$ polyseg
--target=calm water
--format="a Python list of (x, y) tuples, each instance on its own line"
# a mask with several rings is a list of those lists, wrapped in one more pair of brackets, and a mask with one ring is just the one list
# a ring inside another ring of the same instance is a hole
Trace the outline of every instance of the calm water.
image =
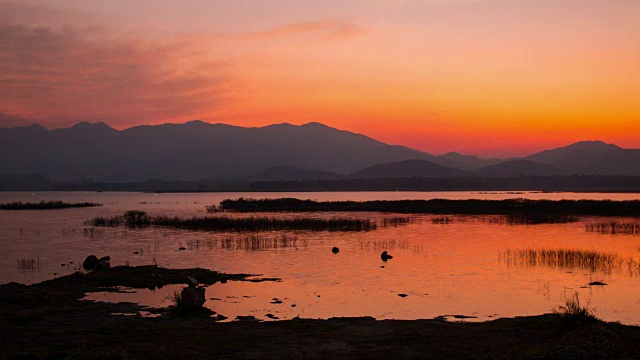
[[(91, 232), (82, 222), (92, 217), (118, 215), (130, 209), (144, 210), (153, 215), (205, 215), (204, 207), (228, 198), (247, 197), (291, 197), (320, 200), (366, 200), (447, 198), (452, 199), (501, 199), (519, 197), (535, 199), (639, 199), (639, 194), (419, 192), (152, 194), (142, 193), (0, 193), (0, 202), (54, 200), (103, 203), (103, 207), (41, 211), (0, 211), (0, 282), (32, 283), (73, 272), (87, 255), (111, 256), (113, 265), (158, 265), (171, 268), (202, 267), (230, 273), (251, 273), (280, 278), (284, 281), (259, 283), (233, 282), (213, 285), (207, 289), (208, 307), (232, 319), (241, 314), (268, 320), (267, 313), (284, 320), (298, 316), (305, 318), (326, 318), (336, 316), (373, 316), (377, 318), (412, 319), (451, 315), (474, 316), (476, 320), (546, 313), (577, 291), (582, 301), (589, 301), (599, 317), (628, 324), (640, 324), (640, 235), (604, 235), (586, 232), (584, 225), (602, 219), (584, 218), (578, 223), (555, 225), (513, 226), (500, 221), (500, 217), (454, 217), (451, 224), (432, 224), (432, 216), (419, 216), (416, 224), (361, 233), (297, 232), (258, 233), (262, 240), (286, 236), (287, 242), (256, 250), (234, 241), (249, 234), (218, 234), (162, 229), (103, 228)], [(538, 249), (576, 249), (615, 254), (624, 262), (609, 269), (592, 269), (529, 264), (505, 260), (506, 250)], [(178, 286), (160, 289), (114, 294), (88, 294), (89, 299), (107, 301), (134, 301), (153, 306), (169, 306), (168, 297)], [(348, 213), (324, 213), (304, 216), (381, 218), (395, 214)], [(19, 269), (19, 259), (36, 260), (35, 269)], [(387, 250), (395, 257), (385, 264), (379, 259), (382, 250)], [(590, 281), (603, 281), (608, 286), (587, 286)], [(340, 254), (331, 254), (332, 246), (340, 247)], [(275, 216), (298, 216), (294, 214), (268, 214)], [(234, 237), (233, 247), (224, 241)], [(282, 304), (272, 304), (274, 298), (281, 300)], [(635, 219), (616, 219), (635, 223)]]

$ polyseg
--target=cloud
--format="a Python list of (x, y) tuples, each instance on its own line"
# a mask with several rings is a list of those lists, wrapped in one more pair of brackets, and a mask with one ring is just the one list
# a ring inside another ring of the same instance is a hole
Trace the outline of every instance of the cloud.
[(215, 110), (231, 101), (233, 75), (229, 63), (210, 54), (211, 44), (178, 43), (165, 40), (146, 40), (134, 37), (115, 36), (101, 26), (34, 26), (21, 23), (13, 17), (13, 23), (0, 23), (0, 107), (11, 113), (30, 114), (39, 121), (64, 125), (83, 120), (105, 120), (114, 125), (195, 117)]
[(259, 38), (277, 38), (299, 36), (309, 36), (326, 40), (338, 39), (356, 36), (365, 33), (365, 29), (354, 23), (344, 20), (330, 20), (326, 21), (312, 21), (298, 22), (272, 28), (268, 30), (254, 33), (252, 35)]

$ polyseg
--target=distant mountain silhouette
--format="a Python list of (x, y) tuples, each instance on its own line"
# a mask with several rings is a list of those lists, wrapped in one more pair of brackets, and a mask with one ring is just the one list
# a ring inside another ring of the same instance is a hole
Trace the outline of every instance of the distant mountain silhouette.
[(299, 126), (285, 123), (258, 128), (246, 128), (221, 124), (211, 124), (194, 120), (185, 124), (168, 124), (153, 126), (139, 126), (121, 131), (116, 130), (103, 123), (93, 124), (84, 122), (67, 129), (47, 130), (37, 125), (20, 128), (0, 128), (0, 167), (4, 173), (37, 173), (61, 179), (93, 178), (100, 181), (142, 181), (152, 179), (190, 180), (223, 176), (243, 177), (269, 167), (280, 166), (313, 169), (326, 172), (349, 173), (357, 169), (376, 164), (418, 158), (433, 158), (432, 155), (405, 147), (388, 145), (362, 135), (336, 129), (317, 123), (311, 123)]
[(510, 160), (501, 163), (476, 169), (473, 173), (474, 175), (484, 177), (507, 177), (530, 176), (554, 176), (567, 175), (567, 171), (547, 164), (542, 164), (527, 160)]
[(414, 177), (464, 177), (469, 176), (468, 172), (458, 169), (442, 166), (431, 161), (415, 159), (396, 162), (386, 163), (367, 167), (351, 174), (351, 178), (371, 179), (372, 178), (391, 178)]
[(214, 187), (216, 183), (233, 184), (236, 180), (241, 182), (318, 179), (339, 179), (341, 175), (366, 178), (383, 177), (433, 177), (504, 176), (573, 174), (596, 175), (640, 175), (640, 150), (625, 149), (598, 141), (581, 142), (561, 148), (545, 151), (520, 159), (486, 159), (454, 153), (437, 156), (402, 146), (389, 145), (362, 135), (329, 127), (319, 123), (310, 123), (298, 126), (286, 123), (252, 128), (192, 121), (185, 124), (168, 124), (153, 126), (138, 126), (119, 131), (105, 124), (83, 122), (69, 128), (50, 130), (36, 124), (24, 127), (0, 128), (0, 174), (40, 174), (55, 181), (66, 180), (91, 179), (98, 182), (143, 182), (155, 179), (177, 181), (208, 180), (204, 185)]
[(340, 179), (345, 177), (344, 175), (332, 172), (321, 171), (308, 169), (284, 166), (275, 166), (256, 172), (244, 178), (250, 181), (273, 181), (288, 180), (286, 181), (295, 180), (307, 180), (311, 179), (318, 180), (327, 180)]
[(595, 175), (640, 175), (640, 150), (636, 149), (624, 149), (612, 144), (608, 144), (600, 141), (583, 141), (561, 148), (543, 151), (526, 157), (524, 159), (554, 166), (558, 168), (565, 169), (570, 173), (574, 174)]
[(493, 165), (505, 161), (505, 159), (495, 159), (497, 158), (486, 159), (480, 158), (476, 156), (470, 155), (465, 155), (458, 153), (454, 152), (450, 152), (443, 155), (436, 156), (433, 161), (441, 165), (449, 167), (453, 167), (458, 169), (467, 170), (474, 170), (482, 167), (487, 166)]

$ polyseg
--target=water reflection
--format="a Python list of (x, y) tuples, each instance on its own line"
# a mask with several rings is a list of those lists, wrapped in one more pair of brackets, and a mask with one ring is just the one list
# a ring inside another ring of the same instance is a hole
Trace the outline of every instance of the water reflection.
[[(636, 294), (640, 275), (640, 242), (637, 236), (603, 236), (598, 232), (584, 231), (587, 224), (614, 221), (631, 223), (630, 219), (586, 218), (577, 223), (509, 226), (503, 217), (448, 215), (449, 221), (434, 220), (433, 216), (417, 216), (415, 222), (397, 227), (391, 226), (364, 233), (344, 233), (288, 231), (214, 234), (194, 231), (157, 228), (86, 230), (83, 221), (94, 216), (117, 216), (130, 209), (140, 208), (152, 215), (189, 217), (204, 213), (204, 207), (225, 198), (234, 198), (248, 194), (91, 194), (62, 193), (46, 195), (46, 200), (63, 200), (69, 202), (91, 201), (106, 204), (102, 208), (72, 209), (51, 212), (3, 213), (0, 219), (0, 242), (4, 249), (0, 256), (0, 282), (33, 283), (72, 272), (88, 254), (111, 255), (113, 265), (157, 265), (172, 268), (206, 268), (229, 273), (252, 273), (284, 279), (278, 283), (239, 283), (217, 284), (208, 288), (205, 306), (234, 320), (238, 316), (251, 316), (263, 320), (274, 320), (266, 314), (282, 319), (297, 317), (324, 318), (339, 316), (367, 316), (402, 319), (431, 318), (443, 315), (477, 316), (477, 322), (496, 317), (543, 314), (562, 303), (564, 292), (580, 292), (581, 299), (589, 299), (603, 319), (631, 324), (640, 324), (640, 308)], [(482, 197), (471, 193), (436, 194), (412, 193), (330, 193), (278, 194), (272, 197), (288, 196), (324, 200), (393, 199), (439, 197), (443, 198)], [(615, 254), (622, 262), (615, 260), (611, 268), (595, 263), (574, 264), (541, 256), (540, 249)], [(136, 301), (166, 307), (161, 301), (173, 291), (170, 286), (162, 289), (136, 291), (131, 294), (110, 294), (120, 301)], [(533, 266), (525, 256), (510, 264), (504, 258), (505, 249), (533, 249), (538, 252)], [(370, 213), (349, 214), (333, 213), (325, 214), (313, 213), (303, 216), (326, 217), (354, 216), (379, 220), (397, 215)], [(562, 198), (601, 197), (615, 198), (616, 194), (532, 194), (525, 196)], [(37, 257), (40, 266), (18, 268), (18, 261), (24, 258), (26, 264)], [(395, 257), (386, 263), (381, 262), (380, 253), (387, 250)], [(8, 201), (19, 201), (20, 194), (0, 194)], [(603, 281), (607, 286), (587, 286), (592, 281)], [(488, 198), (509, 196), (505, 194), (490, 194)], [(330, 251), (334, 246), (340, 249), (338, 255)], [(294, 217), (298, 214), (283, 214), (277, 216)], [(101, 295), (87, 295), (96, 301)], [(265, 197), (270, 194), (255, 194), (254, 197)], [(638, 197), (632, 194), (623, 194), (626, 198)], [(274, 297), (283, 302), (272, 304)]]

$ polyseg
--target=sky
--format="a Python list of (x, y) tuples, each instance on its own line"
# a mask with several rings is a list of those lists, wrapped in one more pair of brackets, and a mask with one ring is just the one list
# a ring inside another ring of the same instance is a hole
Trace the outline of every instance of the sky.
[(80, 121), (104, 122), (118, 129), (144, 124), (181, 123), (194, 119), (244, 126), (263, 126), (275, 123), (303, 124), (313, 121), (366, 135), (387, 143), (403, 145), (436, 154), (452, 151), (488, 157), (519, 156), (584, 140), (600, 140), (631, 148), (640, 148), (640, 20), (640, 0), (301, 0), (36, 0), (0, 1), (0, 126), (13, 126), (37, 122), (49, 128), (68, 127)]

